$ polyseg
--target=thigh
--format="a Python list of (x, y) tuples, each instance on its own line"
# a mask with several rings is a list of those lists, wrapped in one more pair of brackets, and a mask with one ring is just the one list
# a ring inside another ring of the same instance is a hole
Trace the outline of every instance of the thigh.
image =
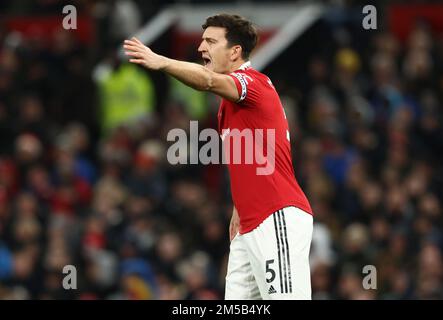
[(306, 300), (311, 299), (311, 288), (309, 258), (309, 253), (312, 237), (313, 221), (312, 216), (301, 210), (294, 207), (288, 207), (274, 213), (270, 216), (258, 227), (249, 233), (244, 235), (247, 249), (251, 262), (252, 269), (263, 299), (301, 299)]
[(232, 241), (230, 245), (230, 251), (228, 259), (227, 273), (226, 277), (225, 298), (227, 300), (256, 300), (261, 299), (260, 293), (253, 273), (248, 253), (244, 245), (243, 236), (238, 234)]

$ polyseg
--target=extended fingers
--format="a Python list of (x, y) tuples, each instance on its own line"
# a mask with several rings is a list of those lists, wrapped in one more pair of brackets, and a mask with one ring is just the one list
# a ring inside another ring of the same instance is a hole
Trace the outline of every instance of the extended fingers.
[(142, 54), (139, 52), (126, 51), (125, 53), (127, 56), (140, 57), (141, 57)]
[(126, 44), (122, 47), (124, 47), (124, 49), (134, 51), (142, 51), (143, 49), (144, 48), (139, 48), (141, 47), (134, 45)]
[(132, 50), (134, 50), (136, 48), (140, 49), (138, 50), (142, 50), (146, 47), (144, 45), (135, 41), (131, 40), (125, 40), (124, 43), (124, 48), (125, 46), (132, 47), (131, 51)]
[(129, 59), (129, 63), (130, 62), (138, 64), (143, 64), (143, 59)]
[(140, 40), (135, 37), (131, 37), (133, 38), (131, 40), (135, 41), (137, 44), (138, 42), (138, 44), (143, 46), (143, 44)]
[(140, 48), (135, 46), (129, 45), (124, 45), (125, 53), (127, 56), (140, 57), (142, 56), (143, 52), (144, 51)]

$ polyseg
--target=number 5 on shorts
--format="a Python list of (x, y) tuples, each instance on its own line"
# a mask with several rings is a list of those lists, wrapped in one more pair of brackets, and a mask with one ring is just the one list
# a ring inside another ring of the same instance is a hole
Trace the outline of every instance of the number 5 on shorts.
[(267, 283), (271, 283), (275, 279), (276, 275), (275, 271), (271, 268), (270, 267), (271, 264), (274, 263), (274, 259), (271, 259), (266, 261), (266, 274), (270, 273), (270, 278), (267, 277), (266, 280)]

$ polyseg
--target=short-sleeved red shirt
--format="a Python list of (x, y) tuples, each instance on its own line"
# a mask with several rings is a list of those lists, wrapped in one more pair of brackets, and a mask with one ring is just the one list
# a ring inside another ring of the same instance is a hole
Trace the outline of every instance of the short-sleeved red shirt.
[[(240, 233), (242, 234), (252, 231), (274, 212), (288, 206), (295, 206), (312, 215), (312, 210), (306, 197), (297, 182), (295, 177), (292, 163), (288, 124), (280, 99), (270, 79), (265, 75), (255, 70), (250, 66), (250, 62), (246, 62), (241, 68), (229, 74), (234, 80), (241, 98), (235, 103), (222, 98), (218, 113), (219, 133), (222, 138), (225, 155), (228, 155), (228, 140), (230, 144), (230, 154), (226, 159), (230, 175), (231, 191), (233, 201), (240, 218)], [(243, 139), (241, 146), (241, 161), (234, 162), (235, 143), (232, 136), (236, 132), (243, 132), (244, 137), (248, 136), (246, 130), (253, 135), (253, 161), (246, 161), (246, 144)], [(263, 158), (261, 154), (267, 157), (267, 162), (263, 164)], [(256, 157), (255, 153), (257, 148), (262, 151)], [(274, 135), (274, 144), (272, 140), (272, 131)], [(258, 175), (261, 167), (262, 173)], [(264, 171), (265, 166), (268, 170)]]

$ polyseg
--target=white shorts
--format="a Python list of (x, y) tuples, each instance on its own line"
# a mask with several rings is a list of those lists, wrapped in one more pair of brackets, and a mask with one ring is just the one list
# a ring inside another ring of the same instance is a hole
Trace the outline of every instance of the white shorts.
[(247, 300), (272, 299), (279, 300), (288, 299), (311, 300), (311, 286), (309, 256), (313, 227), (313, 219), (311, 215), (295, 207), (287, 207), (272, 214), (256, 228), (250, 232), (242, 235), (237, 234), (230, 244), (230, 249), (226, 280), (225, 300)]

